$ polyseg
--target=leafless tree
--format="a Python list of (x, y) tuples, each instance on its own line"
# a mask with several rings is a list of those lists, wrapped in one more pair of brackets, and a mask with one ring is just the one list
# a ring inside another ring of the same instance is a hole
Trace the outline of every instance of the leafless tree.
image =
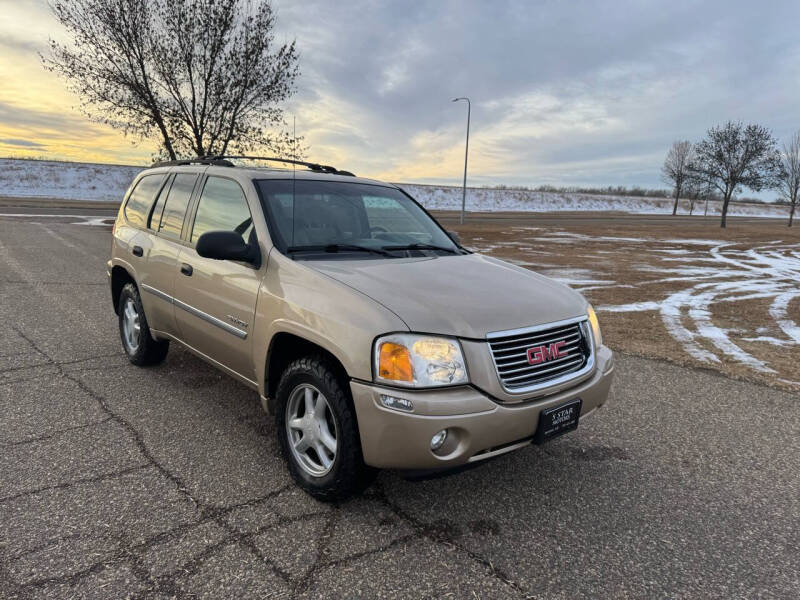
[(690, 207), (689, 214), (692, 215), (696, 204), (698, 201), (707, 200), (713, 193), (712, 188), (705, 182), (701, 181), (689, 174), (686, 178), (683, 187), (683, 196), (689, 199)]
[(781, 157), (782, 161), (782, 167), (780, 178), (779, 190), (782, 198), (790, 203), (790, 212), (788, 224), (791, 228), (798, 199), (798, 192), (800, 192), (800, 130), (792, 135), (788, 144), (784, 144)]
[(137, 137), (158, 139), (162, 155), (174, 159), (180, 156), (237, 153), (263, 146), (270, 150), (293, 149), (296, 144), (285, 130), (280, 103), (292, 95), (298, 72), (298, 55), (294, 42), (277, 46), (274, 39), (275, 16), (269, 0), (53, 0), (52, 11), (66, 29), (71, 42), (64, 44), (51, 39), (49, 56), (41, 58), (46, 68), (66, 78), (69, 88), (84, 100), (84, 111), (92, 118)]
[(753, 124), (745, 125), (728, 121), (725, 125), (709, 129), (705, 139), (695, 144), (695, 159), (692, 163), (691, 170), (692, 176), (718, 190), (723, 196), (721, 227), (726, 228), (727, 212), (731, 198), (740, 187), (746, 187), (756, 192), (777, 186), (781, 168), (781, 158), (776, 141), (769, 130), (759, 125)]
[(667, 184), (672, 186), (675, 195), (672, 216), (676, 215), (680, 196), (687, 182), (690, 172), (689, 168), (693, 157), (693, 147), (690, 141), (683, 140), (674, 142), (669, 150), (662, 167), (662, 180)]

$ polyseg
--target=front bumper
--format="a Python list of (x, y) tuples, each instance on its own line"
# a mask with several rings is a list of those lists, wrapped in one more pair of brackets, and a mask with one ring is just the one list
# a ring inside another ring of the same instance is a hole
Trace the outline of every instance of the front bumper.
[[(541, 411), (576, 398), (582, 398), (581, 418), (604, 404), (608, 395), (613, 376), (614, 365), (612, 352), (604, 346), (596, 350), (597, 364), (592, 376), (573, 387), (531, 402), (516, 404), (502, 404), (494, 401), (482, 392), (467, 386), (442, 390), (426, 391), (401, 390), (352, 381), (351, 388), (358, 420), (364, 459), (367, 464), (378, 468), (421, 469), (450, 468), (492, 457), (527, 445), (536, 431)], [(379, 402), (382, 394), (412, 401), (415, 412), (403, 412), (386, 408)], [(438, 454), (430, 450), (430, 442), (433, 435), (443, 429), (448, 429), (448, 440)]]

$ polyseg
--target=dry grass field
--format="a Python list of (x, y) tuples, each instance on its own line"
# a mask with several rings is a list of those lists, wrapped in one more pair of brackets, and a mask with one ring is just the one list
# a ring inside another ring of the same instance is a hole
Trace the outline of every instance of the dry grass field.
[(446, 226), (459, 232), (466, 247), (510, 261), (556, 279), (582, 292), (597, 307), (606, 344), (617, 350), (650, 357), (665, 358), (680, 364), (716, 369), (736, 378), (753, 380), (789, 390), (800, 391), (800, 228), (788, 229), (783, 222), (761, 219), (734, 220), (725, 231), (719, 228), (717, 219), (594, 215), (543, 215), (517, 214), (471, 215), (465, 225), (459, 227), (452, 214), (437, 214)]

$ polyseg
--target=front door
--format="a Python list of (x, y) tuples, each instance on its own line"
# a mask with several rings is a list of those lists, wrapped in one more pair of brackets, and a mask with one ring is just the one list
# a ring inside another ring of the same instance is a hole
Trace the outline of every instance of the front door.
[(255, 381), (255, 369), (252, 359), (252, 342), (251, 333), (262, 270), (245, 263), (201, 258), (194, 249), (199, 236), (208, 231), (228, 230), (238, 232), (246, 242), (256, 243), (251, 213), (245, 194), (237, 182), (223, 177), (209, 176), (206, 180), (199, 198), (193, 222), (189, 226), (189, 245), (182, 248), (178, 258), (178, 272), (175, 279), (174, 296), (175, 317), (181, 339), (196, 350), (251, 381)]

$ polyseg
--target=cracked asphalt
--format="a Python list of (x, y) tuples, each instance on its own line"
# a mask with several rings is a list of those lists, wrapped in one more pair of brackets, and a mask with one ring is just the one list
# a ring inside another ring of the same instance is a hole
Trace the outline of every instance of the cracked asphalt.
[(363, 496), (335, 506), (318, 503), (294, 487), (280, 457), (271, 420), (261, 412), (258, 396), (173, 344), (165, 364), (144, 370), (130, 365), (122, 353), (104, 271), (110, 244), (110, 228), (72, 224), (72, 219), (0, 218), (0, 598), (317, 598), (321, 597), (580, 598), (616, 597), (791, 598), (800, 597), (800, 397), (768, 388), (656, 361), (619, 355), (617, 377), (609, 403), (575, 432), (542, 447), (529, 447), (464, 473), (425, 481), (408, 481), (395, 472), (384, 472)]

